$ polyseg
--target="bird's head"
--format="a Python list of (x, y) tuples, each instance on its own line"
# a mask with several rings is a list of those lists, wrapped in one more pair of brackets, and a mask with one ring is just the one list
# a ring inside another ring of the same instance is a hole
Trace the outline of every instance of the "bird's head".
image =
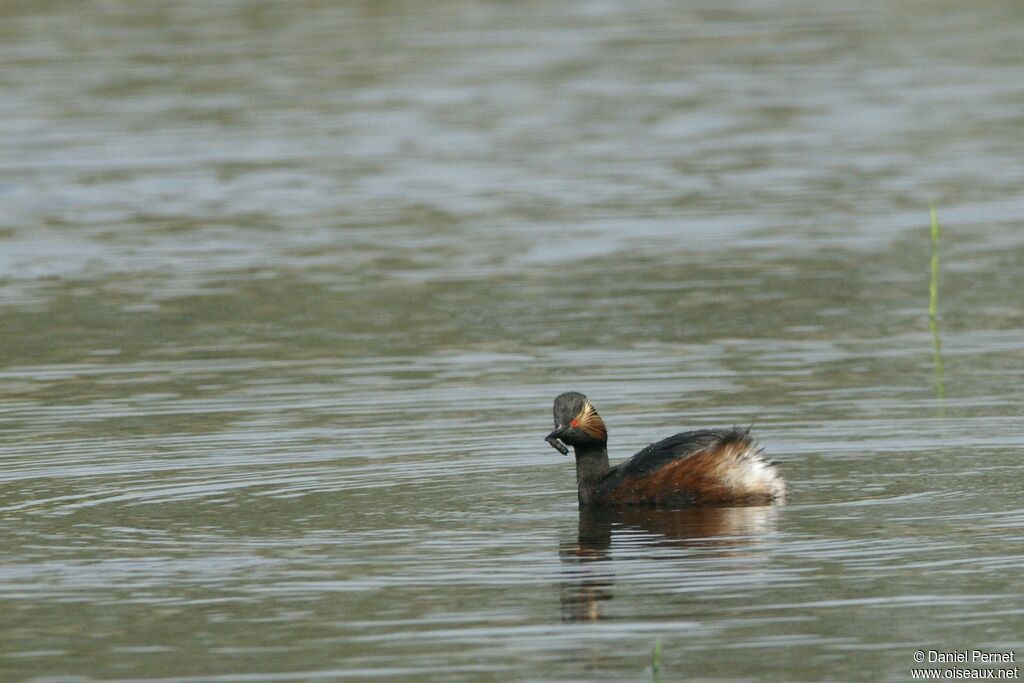
[(587, 448), (607, 444), (607, 433), (605, 424), (592, 403), (585, 395), (577, 392), (566, 392), (556, 397), (553, 406), (554, 429), (545, 439), (550, 445), (563, 454), (569, 453), (566, 444), (578, 448)]

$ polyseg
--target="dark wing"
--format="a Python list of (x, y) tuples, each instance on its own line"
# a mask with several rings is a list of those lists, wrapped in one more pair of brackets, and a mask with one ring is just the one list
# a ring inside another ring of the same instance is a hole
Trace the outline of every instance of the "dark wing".
[(648, 446), (614, 468), (617, 476), (630, 477), (645, 475), (660, 469), (671, 462), (708, 449), (713, 446), (731, 442), (746, 442), (749, 438), (748, 430), (740, 428), (731, 429), (704, 429), (679, 433)]

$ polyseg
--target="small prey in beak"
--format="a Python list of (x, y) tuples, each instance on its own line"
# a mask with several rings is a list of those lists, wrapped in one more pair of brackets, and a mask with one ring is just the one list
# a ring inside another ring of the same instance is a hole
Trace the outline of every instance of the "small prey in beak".
[(560, 429), (556, 429), (549, 433), (545, 439), (546, 442), (563, 455), (567, 455), (569, 451), (568, 447), (563, 444), (559, 439), (564, 430)]

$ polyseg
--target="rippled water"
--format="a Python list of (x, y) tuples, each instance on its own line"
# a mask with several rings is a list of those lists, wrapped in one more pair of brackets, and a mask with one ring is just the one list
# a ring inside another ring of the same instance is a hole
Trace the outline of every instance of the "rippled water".
[[(276, 681), (384, 678), (398, 680), (905, 680), (917, 649), (1023, 650), (1024, 422), (1024, 101), (1020, 3), (590, 2), (135, 3), (113, 1), (0, 5), (0, 671), (2, 680)], [(553, 395), (570, 388), (588, 392), (609, 424), (613, 461), (681, 428), (749, 423), (793, 486), (787, 507), (578, 514), (571, 461), (544, 445)], [(938, 355), (928, 326), (929, 200), (942, 220)]]

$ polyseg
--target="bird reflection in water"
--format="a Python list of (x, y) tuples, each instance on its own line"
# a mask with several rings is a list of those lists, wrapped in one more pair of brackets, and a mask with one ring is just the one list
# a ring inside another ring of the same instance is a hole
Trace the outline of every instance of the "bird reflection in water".
[[(717, 548), (743, 554), (753, 552), (755, 543), (774, 529), (779, 509), (776, 505), (751, 507), (700, 507), (676, 510), (663, 510), (651, 508), (582, 508), (579, 512), (578, 532), (576, 538), (562, 543), (559, 552), (566, 581), (562, 583), (561, 596), (562, 620), (568, 622), (601, 620), (603, 605), (613, 598), (614, 575), (611, 549), (613, 536), (628, 533), (634, 557), (645, 548)], [(652, 561), (668, 556), (651, 554)]]

